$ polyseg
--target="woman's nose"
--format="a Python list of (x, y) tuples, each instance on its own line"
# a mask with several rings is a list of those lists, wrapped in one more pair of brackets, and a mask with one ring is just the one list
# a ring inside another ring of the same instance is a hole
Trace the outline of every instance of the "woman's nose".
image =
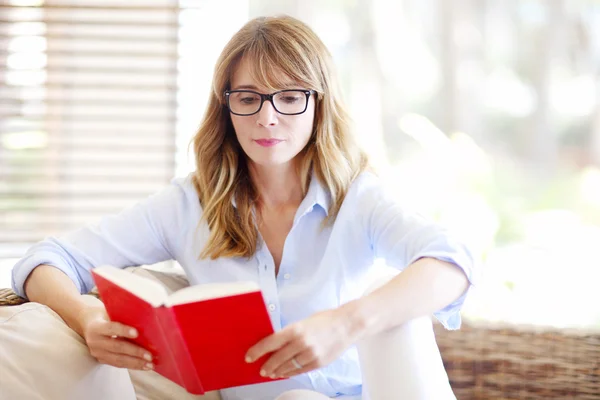
[(277, 112), (270, 101), (264, 101), (260, 111), (258, 113), (257, 124), (264, 126), (272, 126), (276, 124), (278, 116), (277, 117)]

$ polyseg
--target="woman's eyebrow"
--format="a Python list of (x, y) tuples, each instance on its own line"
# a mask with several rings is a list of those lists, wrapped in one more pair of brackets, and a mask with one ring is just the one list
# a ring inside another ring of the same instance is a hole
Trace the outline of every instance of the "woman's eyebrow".
[(258, 89), (255, 85), (251, 85), (251, 84), (249, 85), (239, 85), (232, 88), (232, 90), (247, 89), (258, 90)]

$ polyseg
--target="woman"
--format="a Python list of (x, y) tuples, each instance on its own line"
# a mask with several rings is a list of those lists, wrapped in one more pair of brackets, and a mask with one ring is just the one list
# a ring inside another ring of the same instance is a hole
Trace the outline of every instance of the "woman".
[[(220, 391), (224, 399), (304, 398), (307, 392), (293, 392), (295, 388), (310, 390), (315, 398), (361, 398), (362, 384), (357, 352), (354, 344), (379, 338), (382, 333), (410, 327), (411, 322), (433, 313), (449, 328), (459, 328), (459, 311), (470, 284), (473, 260), (469, 252), (438, 227), (402, 209), (386, 196), (378, 179), (367, 170), (367, 159), (351, 136), (349, 120), (341, 101), (330, 55), (320, 39), (304, 24), (290, 17), (253, 19), (231, 38), (216, 64), (209, 105), (200, 128), (193, 141), (198, 169), (186, 179), (174, 180), (170, 187), (120, 214), (103, 219), (97, 226), (84, 228), (59, 239), (50, 238), (34, 246), (13, 270), (13, 287), (18, 294), (53, 308), (86, 341), (91, 353), (101, 363), (133, 369), (152, 369), (150, 353), (126, 341), (110, 339), (112, 335), (130, 337), (129, 328), (108, 320), (103, 306), (80, 296), (92, 288), (91, 269), (104, 263), (119, 266), (150, 264), (170, 259), (178, 260), (192, 284), (250, 279), (260, 283), (276, 332), (247, 350), (247, 362), (253, 362), (264, 354), (274, 352), (262, 368), (263, 375), (290, 379)], [(384, 258), (387, 264), (404, 271), (364, 298), (361, 282), (376, 258)], [(417, 381), (406, 377), (406, 388)], [(408, 398), (397, 392), (388, 398)], [(415, 365), (407, 365), (410, 371), (420, 369)]]

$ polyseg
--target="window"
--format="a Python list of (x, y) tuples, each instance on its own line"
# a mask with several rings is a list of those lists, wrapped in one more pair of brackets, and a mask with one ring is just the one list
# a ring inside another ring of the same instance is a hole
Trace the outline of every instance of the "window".
[(0, 258), (20, 257), (30, 245), (48, 235), (57, 235), (95, 221), (103, 215), (119, 211), (162, 188), (175, 176), (193, 169), (193, 159), (187, 156), (187, 145), (204, 111), (214, 62), (224, 44), (248, 17), (247, 2), (239, 2), (233, 11), (227, 2), (154, 0), (135, 1), (77, 0), (27, 1), (5, 2), (0, 8)]

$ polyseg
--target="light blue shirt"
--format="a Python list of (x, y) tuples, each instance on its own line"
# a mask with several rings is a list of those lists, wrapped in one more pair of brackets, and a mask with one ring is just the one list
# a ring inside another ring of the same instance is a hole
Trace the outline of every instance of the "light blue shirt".
[[(279, 271), (276, 276), (273, 258), (261, 238), (256, 254), (250, 258), (198, 259), (210, 235), (206, 222), (199, 224), (202, 210), (190, 177), (174, 179), (165, 189), (117, 215), (104, 217), (98, 224), (80, 229), (59, 238), (50, 237), (32, 247), (13, 269), (12, 288), (24, 298), (23, 284), (33, 268), (41, 264), (50, 264), (65, 272), (84, 294), (95, 286), (89, 270), (100, 265), (126, 266), (145, 265), (173, 259), (183, 267), (191, 284), (251, 280), (260, 284), (275, 331), (320, 311), (335, 308), (362, 295), (366, 275), (377, 258), (383, 258), (386, 264), (401, 270), (421, 257), (432, 257), (453, 263), (463, 270), (473, 283), (474, 262), (470, 251), (440, 227), (421, 217), (402, 208), (386, 194), (381, 182), (375, 175), (365, 172), (360, 175), (351, 186), (333, 225), (322, 229), (322, 222), (329, 212), (331, 201), (329, 193), (316, 179), (312, 179), (306, 196), (297, 210), (291, 230), (286, 239)], [(352, 347), (330, 365), (288, 380), (221, 390), (223, 400), (253, 400), (272, 399), (284, 391), (297, 388), (308, 388), (332, 397), (358, 395), (361, 391), (361, 375), (356, 348)], [(460, 327), (459, 311), (466, 295), (434, 314), (449, 330)]]

